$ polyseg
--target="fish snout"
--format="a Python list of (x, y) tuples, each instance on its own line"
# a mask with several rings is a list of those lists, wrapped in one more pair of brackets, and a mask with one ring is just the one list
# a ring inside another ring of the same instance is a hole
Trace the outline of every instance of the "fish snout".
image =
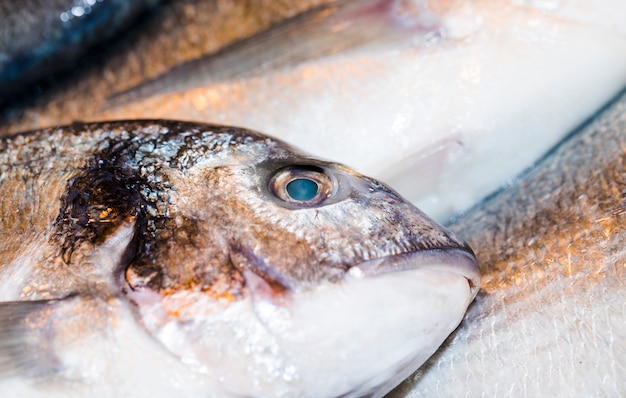
[(352, 188), (361, 193), (362, 201), (379, 209), (385, 224), (381, 223), (376, 227), (393, 237), (388, 240), (392, 247), (392, 254), (384, 255), (357, 264), (349, 269), (349, 274), (353, 276), (370, 277), (388, 273), (422, 269), (427, 269), (445, 272), (451, 272), (465, 277), (470, 287), (472, 301), (476, 295), (480, 285), (480, 274), (475, 254), (466, 242), (431, 219), (387, 185), (367, 176), (356, 174), (349, 176)]

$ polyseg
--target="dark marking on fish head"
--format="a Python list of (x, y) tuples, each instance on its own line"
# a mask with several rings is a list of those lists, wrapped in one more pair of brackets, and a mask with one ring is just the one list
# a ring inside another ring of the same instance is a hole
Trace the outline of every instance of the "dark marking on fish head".
[(141, 183), (134, 175), (126, 175), (122, 170), (111, 170), (99, 168), (92, 172), (83, 174), (73, 179), (68, 185), (67, 193), (63, 196), (60, 213), (56, 221), (56, 237), (61, 245), (62, 257), (66, 263), (70, 263), (73, 252), (85, 241), (95, 245), (101, 243), (125, 220), (136, 217), (140, 219), (144, 218), (143, 212), (147, 205), (137, 190)]

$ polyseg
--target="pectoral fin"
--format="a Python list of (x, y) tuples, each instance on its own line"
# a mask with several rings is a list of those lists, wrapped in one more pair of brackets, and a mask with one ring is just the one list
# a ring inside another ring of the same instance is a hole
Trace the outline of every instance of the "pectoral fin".
[(53, 351), (48, 348), (48, 324), (50, 316), (56, 305), (65, 300), (57, 300), (27, 301), (0, 302), (0, 378), (22, 375), (35, 376), (50, 372), (54, 369), (56, 362)]

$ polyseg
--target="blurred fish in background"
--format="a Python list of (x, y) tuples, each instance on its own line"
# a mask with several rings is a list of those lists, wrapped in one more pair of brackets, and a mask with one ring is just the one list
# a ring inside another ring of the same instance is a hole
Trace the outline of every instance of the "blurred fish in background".
[(216, 82), (231, 81), (265, 73), (270, 73), (295, 66), (307, 61), (318, 60), (326, 56), (360, 50), (374, 51), (381, 46), (392, 46), (417, 36), (422, 38), (438, 32), (437, 19), (420, 1), (403, 9), (397, 0), (343, 0), (320, 5), (274, 25), (250, 37), (239, 40), (214, 53), (208, 54), (174, 67), (163, 74), (112, 96), (107, 102), (112, 107), (141, 100), (151, 96), (186, 90)]
[(49, 75), (60, 71), (75, 61), (97, 43), (110, 38), (121, 29), (125, 28), (139, 13), (156, 4), (158, 0), (135, 0), (131, 1), (109, 0), (10, 0), (0, 2), (0, 105), (25, 87)]
[[(12, 132), (75, 121), (132, 118), (171, 118), (238, 125), (267, 132), (320, 156), (337, 159), (387, 182), (439, 221), (465, 210), (522, 171), (619, 92), (626, 83), (626, 33), (620, 18), (626, 14), (626, 3), (616, 0), (591, 1), (451, 0), (367, 0), (347, 2), (307, 1), (181, 1), (163, 4), (157, 12), (108, 48), (94, 61), (34, 99), (4, 109), (1, 131)], [(372, 26), (377, 33), (375, 41), (367, 42), (368, 30), (358, 26)], [(150, 86), (148, 98), (140, 91)], [(313, 44), (322, 43), (319, 53)]]

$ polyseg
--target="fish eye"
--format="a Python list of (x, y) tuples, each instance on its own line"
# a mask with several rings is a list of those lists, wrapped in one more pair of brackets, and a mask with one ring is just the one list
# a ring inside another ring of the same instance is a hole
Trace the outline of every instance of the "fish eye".
[(314, 180), (306, 178), (299, 178), (291, 181), (286, 185), (286, 191), (289, 196), (294, 200), (299, 201), (308, 201), (312, 199), (316, 196), (319, 189), (318, 184)]
[(282, 201), (288, 204), (293, 205), (297, 208), (302, 207), (312, 207), (322, 205), (336, 190), (336, 183), (332, 177), (321, 168), (316, 166), (288, 166), (277, 171), (270, 180), (269, 184), (269, 188), (273, 195)]

